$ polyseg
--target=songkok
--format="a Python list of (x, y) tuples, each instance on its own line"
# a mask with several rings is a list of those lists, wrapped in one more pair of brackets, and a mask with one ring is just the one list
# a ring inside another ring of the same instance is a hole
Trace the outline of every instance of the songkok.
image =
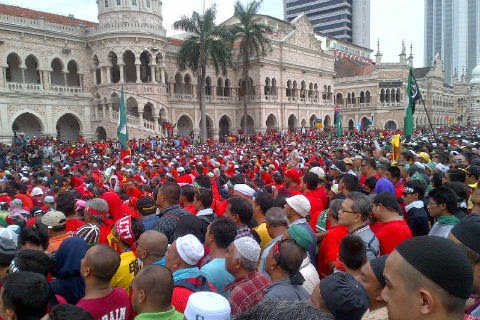
[(297, 244), (301, 247), (306, 250), (308, 250), (308, 249), (312, 243), (313, 240), (311, 234), (303, 227), (299, 225), (291, 225), (287, 230), (287, 232), (292, 240), (293, 238)]
[(457, 238), (461, 243), (477, 253), (480, 254), (480, 243), (479, 239), (480, 235), (480, 214), (471, 214), (466, 216), (457, 224), (451, 229), (451, 234)]
[(235, 184), (234, 187), (234, 191), (237, 191), (247, 196), (252, 197), (254, 196), (255, 190), (246, 184)]
[(448, 172), (450, 168), (447, 166), (441, 163), (437, 163), (439, 164), (436, 164), (435, 168), (439, 170), (444, 173), (447, 173)]
[(337, 272), (323, 279), (320, 283), (320, 287), (321, 295), (326, 307), (333, 315), (336, 320), (360, 320), (369, 307), (370, 301), (367, 293), (363, 286), (349, 273), (341, 272)]
[(226, 298), (216, 293), (212, 292), (196, 292), (189, 296), (188, 300), (184, 314), (186, 320), (195, 320), (199, 319), (212, 320), (230, 320), (231, 310), (230, 304)]
[(204, 255), (204, 247), (200, 242), (195, 236), (191, 234), (187, 234), (187, 235), (180, 237), (176, 239), (176, 248), (178, 253), (184, 262), (185, 262), (189, 265), (196, 265)]
[(385, 266), (385, 262), (389, 255), (388, 254), (370, 260), (369, 262), (375, 276), (379, 282), (381, 284), (382, 288), (386, 286), (386, 282), (384, 277), (383, 274)]
[(396, 251), (414, 268), (450, 294), (463, 299), (469, 298), (473, 288), (473, 273), (471, 265), (464, 251), (456, 244), (452, 241), (446, 238), (431, 236), (419, 236), (406, 240), (396, 247)]
[(259, 245), (253, 238), (249, 237), (242, 237), (237, 239), (233, 242), (237, 251), (239, 252), (242, 257), (252, 262), (257, 263), (259, 259), (260, 255), (261, 249)]
[(303, 195), (296, 195), (285, 199), (287, 203), (296, 213), (303, 217), (306, 217), (309, 213), (311, 209), (311, 205), (308, 199)]

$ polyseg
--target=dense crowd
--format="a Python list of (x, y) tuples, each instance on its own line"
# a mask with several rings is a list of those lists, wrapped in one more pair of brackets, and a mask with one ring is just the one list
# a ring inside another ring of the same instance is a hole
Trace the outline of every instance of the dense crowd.
[(397, 131), (379, 130), (345, 133), (342, 138), (327, 130), (304, 130), (300, 133), (276, 131), (247, 136), (226, 136), (221, 141), (210, 140), (203, 144), (177, 137), (130, 140), (127, 158), (116, 140), (64, 142), (51, 138), (33, 138), (17, 135), (11, 146), (0, 145), (0, 319), (96, 319), (100, 320), (159, 319), (301, 319), (375, 320), (384, 319), (479, 319), (480, 314), (480, 191), (476, 188), (480, 177), (480, 128), (449, 127), (434, 130), (417, 129), (409, 142), (399, 142)]

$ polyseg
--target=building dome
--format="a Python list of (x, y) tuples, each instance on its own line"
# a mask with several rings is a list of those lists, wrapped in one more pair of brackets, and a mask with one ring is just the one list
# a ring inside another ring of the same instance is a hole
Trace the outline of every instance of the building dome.
[(472, 71), (470, 84), (480, 84), (480, 62)]

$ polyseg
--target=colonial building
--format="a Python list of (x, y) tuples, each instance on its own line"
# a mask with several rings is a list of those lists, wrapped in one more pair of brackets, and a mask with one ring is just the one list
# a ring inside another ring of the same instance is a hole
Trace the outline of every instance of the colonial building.
[[(182, 136), (198, 135), (200, 117), (196, 76), (189, 70), (179, 71), (176, 65), (176, 53), (183, 41), (167, 37), (162, 24), (162, 9), (160, 0), (98, 0), (99, 24), (67, 17), (0, 4), (0, 136), (2, 141), (9, 142), (15, 133), (22, 132), (29, 136), (59, 136), (63, 139), (116, 137), (120, 90), (124, 89), (130, 137), (138, 138), (163, 134), (166, 122), (176, 124), (175, 132)], [(271, 49), (267, 56), (254, 59), (250, 72), (252, 91), (247, 93), (248, 105), (247, 127), (249, 131), (264, 131), (268, 129), (295, 129), (301, 126), (313, 126), (317, 118), (326, 119), (327, 126), (333, 114), (334, 70), (334, 54), (323, 50), (321, 42), (315, 35), (307, 17), (303, 15), (289, 23), (270, 17), (259, 15), (258, 19), (272, 26)], [(240, 90), (242, 69), (241, 63), (236, 70), (230, 70), (226, 76), (216, 75), (213, 68), (208, 70), (206, 89), (207, 99), (207, 127), (209, 136), (217, 138), (229, 132), (236, 132), (243, 127), (243, 96)], [(229, 19), (226, 24), (235, 23), (235, 19)]]
[[(335, 103), (340, 106), (343, 126), (351, 130), (358, 129), (367, 129), (371, 126), (382, 129), (395, 129), (403, 127), (406, 93), (408, 82), (409, 69), (413, 66), (413, 57), (411, 48), (408, 58), (404, 42), (397, 63), (383, 62), (379, 42), (374, 63), (368, 63), (346, 59), (338, 59), (335, 63), (336, 76), (335, 85)], [(468, 82), (464, 74), (452, 85), (448, 85), (444, 75), (443, 62), (437, 54), (433, 66), (421, 68), (414, 68), (414, 74), (421, 92), (425, 106), (422, 101), (417, 101), (414, 117), (415, 126), (429, 126), (428, 116), (433, 126), (439, 126), (457, 124), (467, 124), (467, 116)]]

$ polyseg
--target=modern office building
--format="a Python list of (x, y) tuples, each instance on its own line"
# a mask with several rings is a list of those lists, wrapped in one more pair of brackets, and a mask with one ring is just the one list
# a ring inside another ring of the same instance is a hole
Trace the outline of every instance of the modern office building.
[(480, 55), (480, 0), (425, 0), (425, 48), (424, 65), (431, 65), (434, 60), (437, 53), (440, 55), (444, 63), (445, 80), (449, 83), (455, 82), (460, 75), (464, 73), (471, 78), (471, 71), (475, 68), (477, 59)]
[(290, 21), (299, 15), (305, 13), (309, 19), (316, 33), (317, 32), (344, 41), (349, 42), (362, 47), (369, 48), (370, 44), (370, 0), (284, 0), (284, 16), (285, 20)]

